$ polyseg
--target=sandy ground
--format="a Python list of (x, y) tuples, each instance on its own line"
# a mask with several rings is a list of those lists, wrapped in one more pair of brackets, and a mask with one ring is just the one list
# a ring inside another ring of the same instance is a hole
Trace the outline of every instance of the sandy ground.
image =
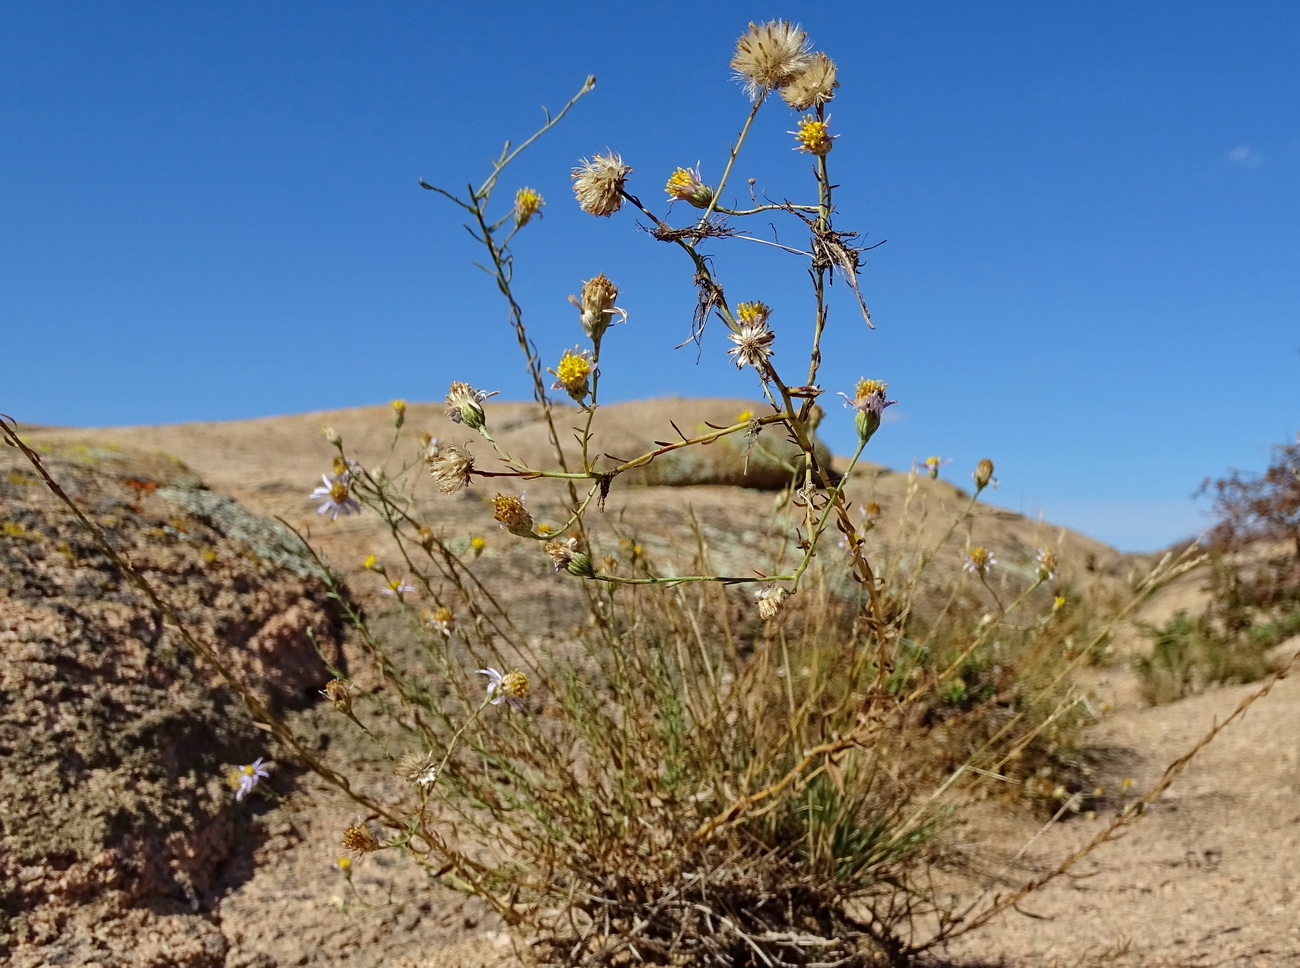
[[(954, 959), (1027, 968), (1050, 966), (1300, 966), (1300, 677), (1286, 679), (1193, 760), (1177, 783), (1119, 841), (1103, 845), (1067, 877), (1061, 878), (982, 930), (958, 941), (946, 954)], [(232, 944), (231, 968), (271, 968), (282, 965), (336, 965), (414, 968), (513, 964), (519, 961), (501, 927), (474, 902), (427, 886), (415, 870), (389, 857), (369, 856), (358, 861), (351, 888), (333, 866), (339, 855), (337, 832), (356, 818), (348, 806), (319, 794), (295, 797), (292, 810), (270, 810), (264, 819), (268, 835), (249, 869), (231, 871), (218, 911), (223, 931)], [(355, 562), (376, 540), (374, 533), (350, 521), (323, 529), (302, 499), (328, 467), (330, 452), (319, 431), (328, 421), (352, 441), (371, 433), (382, 415), (373, 409), (228, 423), (91, 431), (121, 444), (159, 448), (182, 459), (216, 490), (232, 494), (258, 513), (283, 515), (294, 524), (313, 525), (331, 556)], [(1230, 686), (1157, 709), (1143, 706), (1121, 662), (1099, 675), (1095, 694), (1111, 708), (1091, 735), (1104, 760), (1098, 780), (1114, 792), (1126, 777), (1142, 792), (1256, 687)], [(958, 832), (976, 867), (1002, 873), (1011, 885), (1053, 867), (1101, 829), (1118, 809), (1114, 805), (1050, 826), (1011, 807), (980, 806)], [(1196, 598), (1195, 586), (1186, 583), (1147, 610), (1157, 620)], [(37, 443), (72, 432), (30, 433)], [(1289, 657), (1300, 645), (1295, 641), (1279, 652)]]

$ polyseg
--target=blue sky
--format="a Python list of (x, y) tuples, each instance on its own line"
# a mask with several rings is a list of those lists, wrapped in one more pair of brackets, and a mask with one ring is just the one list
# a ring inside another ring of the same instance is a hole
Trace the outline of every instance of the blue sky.
[[(869, 333), (837, 284), (820, 383), (832, 393), (865, 376), (884, 378), (899, 401), (867, 456), (899, 468), (932, 454), (955, 458), (949, 477), (961, 484), (981, 456), (997, 462), (997, 504), (1083, 530), (1127, 550), (1149, 550), (1199, 531), (1208, 521), (1190, 496), (1204, 476), (1265, 466), (1270, 446), (1300, 431), (1300, 20), (1291, 2), (521, 4), (250, 2), (200, 4), (9, 0), (0, 11), (0, 334), (0, 410), (31, 423), (101, 426), (242, 418), (442, 396), (453, 378), (524, 400), (529, 386), (500, 301), (453, 206), (416, 186), (418, 177), (451, 189), (481, 182), (504, 139), (521, 140), (595, 73), (598, 87), (503, 177), (501, 206), (525, 183), (543, 193), (548, 206), (516, 243), (516, 287), (533, 337), (549, 365), (582, 337), (566, 296), (599, 271), (616, 281), (632, 320), (605, 340), (602, 386), (606, 401), (664, 394), (757, 396), (754, 373), (728, 367), (723, 327), (711, 324), (699, 363), (685, 339), (694, 298), (685, 258), (642, 233), (632, 210), (598, 220), (576, 209), (568, 173), (578, 159), (612, 147), (634, 168), (628, 188), (662, 214), (666, 175), (699, 160), (706, 181), (716, 180), (749, 106), (727, 64), (747, 21), (792, 18), (838, 63), (841, 87), (831, 107), (838, 226), (885, 244), (867, 254), (862, 283), (878, 329)], [(752, 242), (708, 244), (730, 299), (770, 303), (779, 364), (801, 371), (811, 302), (801, 263)], [(796, 116), (775, 100), (762, 111), (730, 188), (742, 194), (749, 176), (774, 197), (812, 197), (808, 158), (790, 150)], [(853, 446), (852, 416), (829, 401), (823, 435), (842, 453)], [(786, 224), (743, 226), (798, 245), (804, 234)]]

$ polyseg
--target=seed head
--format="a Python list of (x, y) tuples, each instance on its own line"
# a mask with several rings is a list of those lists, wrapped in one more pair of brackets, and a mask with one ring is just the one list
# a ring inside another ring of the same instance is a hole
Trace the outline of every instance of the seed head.
[(623, 192), (626, 176), (633, 170), (624, 164), (620, 156), (612, 152), (597, 154), (590, 160), (582, 159), (580, 165), (572, 170), (573, 190), (581, 209), (589, 214), (608, 217), (621, 208), (624, 201)]
[(765, 621), (769, 621), (777, 617), (782, 611), (789, 593), (782, 587), (774, 584), (769, 584), (756, 593), (759, 615)]
[(433, 785), (437, 781), (439, 760), (433, 752), (408, 751), (405, 755), (398, 760), (394, 767), (394, 774), (419, 787), (425, 788)]
[(426, 458), (426, 463), (438, 489), (444, 493), (452, 493), (471, 484), (474, 465), (474, 458), (465, 451), (453, 446), (444, 446)]
[(994, 466), (992, 460), (985, 458), (979, 461), (977, 468), (972, 475), (977, 488), (977, 493), (989, 485), (993, 480)]
[(757, 100), (762, 93), (770, 89), (785, 87), (809, 67), (808, 37), (798, 26), (786, 21), (770, 21), (759, 26), (751, 22), (746, 32), (738, 39), (736, 49), (730, 64), (751, 100)]
[(780, 93), (785, 102), (794, 110), (803, 111), (826, 104), (834, 97), (834, 89), (839, 87), (835, 63), (824, 53), (819, 51), (812, 54), (807, 69), (792, 79), (787, 86), (781, 88)]

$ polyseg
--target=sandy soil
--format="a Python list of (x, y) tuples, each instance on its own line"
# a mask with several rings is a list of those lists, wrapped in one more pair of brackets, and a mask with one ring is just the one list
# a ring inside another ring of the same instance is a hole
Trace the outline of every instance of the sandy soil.
[[(1021, 968), (1048, 966), (1300, 966), (1300, 681), (1287, 678), (1191, 762), (1183, 776), (1121, 840), (1100, 847), (1068, 877), (1059, 879), (986, 928), (953, 944), (948, 957)], [(350, 888), (336, 869), (338, 832), (356, 818), (349, 806), (308, 785), (288, 810), (271, 810), (264, 819), (270, 833), (249, 869), (230, 871), (219, 905), (220, 926), (232, 945), (231, 968), (271, 968), (290, 965), (424, 968), (518, 963), (499, 925), (472, 901), (427, 886), (412, 868), (382, 854), (360, 859)], [(331, 558), (352, 571), (379, 539), (372, 527), (352, 519), (322, 528), (305, 499), (331, 455), (319, 429), (330, 422), (348, 439), (382, 449), (384, 414), (371, 409), (244, 422), (75, 432), (129, 445), (161, 449), (183, 460), (214, 489), (231, 494), (259, 513), (283, 515), (294, 525), (312, 526)], [(1142, 792), (1256, 687), (1226, 687), (1161, 708), (1143, 707), (1123, 663), (1100, 674), (1095, 690), (1109, 710), (1091, 736), (1104, 755), (1099, 782), (1115, 792), (1126, 777)], [(1114, 801), (1095, 814), (1048, 826), (1012, 807), (980, 807), (959, 832), (975, 866), (1004, 874), (1004, 884), (1014, 884), (1056, 864), (1101, 829), (1119, 807)], [(1147, 610), (1157, 619), (1197, 598), (1196, 583), (1185, 583)], [(480, 515), (480, 504), (456, 504), (456, 527)], [(38, 443), (73, 434), (54, 429), (27, 435)]]

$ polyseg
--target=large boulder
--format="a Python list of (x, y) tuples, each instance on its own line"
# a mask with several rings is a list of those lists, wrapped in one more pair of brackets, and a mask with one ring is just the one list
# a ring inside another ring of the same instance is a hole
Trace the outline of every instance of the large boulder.
[[(267, 752), (265, 738), (214, 669), (200, 661), (15, 450), (0, 454), (0, 751), (6, 768), (0, 772), (0, 948), (17, 965), (66, 964), (224, 966), (227, 942), (205, 914), (209, 895), (234, 857), (252, 849), (257, 797), (236, 803), (228, 779), (232, 770)], [(342, 628), (339, 612), (308, 559), (281, 525), (248, 515), (235, 501), (210, 493), (177, 462), (114, 448), (72, 447), (46, 460), (53, 477), (226, 667), (274, 710), (301, 706), (328, 677), (323, 659), (338, 663)]]

